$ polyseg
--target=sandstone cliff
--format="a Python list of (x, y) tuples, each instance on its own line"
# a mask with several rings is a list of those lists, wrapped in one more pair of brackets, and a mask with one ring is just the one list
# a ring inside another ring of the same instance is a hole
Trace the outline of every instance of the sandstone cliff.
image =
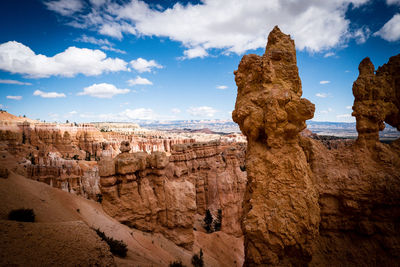
[(216, 214), (217, 209), (222, 209), (222, 231), (237, 236), (241, 236), (240, 224), (241, 206), (246, 180), (246, 173), (240, 168), (243, 164), (243, 147), (239, 145), (224, 145), (217, 142), (213, 143), (200, 143), (173, 146), (170, 156), (163, 152), (154, 152), (150, 154), (141, 152), (130, 153), (130, 142), (123, 142), (120, 149), (122, 153), (113, 159), (104, 159), (99, 162), (103, 200), (102, 204), (105, 211), (110, 215), (126, 225), (145, 231), (154, 232), (159, 232), (177, 244), (191, 249), (194, 239), (194, 228), (197, 214), (200, 221), (204, 218), (205, 210), (209, 209)]
[(383, 129), (384, 121), (399, 129), (399, 94), (400, 90), (399, 73), (399, 56), (394, 57), (374, 74), (374, 67), (367, 58), (360, 65), (360, 76), (354, 84), (353, 89), (355, 100), (353, 108), (359, 135), (357, 142), (347, 142), (343, 145), (325, 147), (321, 142), (298, 134), (305, 128), (305, 120), (312, 118), (314, 113), (314, 105), (302, 97), (301, 84), (296, 64), (295, 43), (275, 26), (269, 36), (265, 53), (262, 57), (255, 55), (244, 55), (235, 74), (238, 92), (233, 118), (247, 137), (246, 167), (248, 176), (248, 183), (246, 187), (242, 225), (245, 241), (245, 266), (284, 266), (311, 265), (320, 266), (333, 265), (337, 266), (350, 265), (392, 265), (398, 261), (400, 237), (398, 233), (400, 204), (400, 160), (399, 139), (390, 145), (380, 144), (378, 132)]

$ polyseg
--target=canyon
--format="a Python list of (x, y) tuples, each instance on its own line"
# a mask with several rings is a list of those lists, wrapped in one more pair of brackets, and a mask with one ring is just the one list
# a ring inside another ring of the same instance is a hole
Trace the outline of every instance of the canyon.
[[(353, 85), (354, 102), (352, 115), (356, 118), (357, 139), (340, 139), (321, 137), (306, 128), (306, 121), (313, 118), (315, 110), (314, 104), (302, 97), (302, 87), (299, 75), (294, 41), (276, 26), (270, 34), (264, 55), (245, 55), (234, 73), (238, 91), (233, 118), (243, 134), (220, 134), (209, 131), (180, 129), (176, 132), (142, 128), (134, 123), (45, 123), (12, 115), (2, 111), (0, 115), (0, 153), (1, 199), (4, 205), (0, 210), (2, 231), (11, 239), (23, 237), (10, 235), (10, 229), (22, 228), (28, 233), (35, 233), (29, 241), (33, 244), (41, 239), (37, 233), (45, 231), (43, 225), (16, 225), (6, 220), (7, 212), (18, 205), (34, 205), (39, 215), (39, 222), (64, 225), (67, 232), (83, 230), (80, 234), (95, 245), (87, 249), (105, 260), (105, 265), (166, 266), (179, 257), (188, 266), (192, 254), (203, 248), (206, 266), (334, 266), (353, 265), (358, 266), (397, 265), (400, 255), (400, 138), (387, 144), (379, 142), (379, 134), (385, 127), (385, 123), (400, 131), (400, 55), (390, 58), (389, 62), (376, 70), (370, 59), (366, 58), (359, 64), (359, 76)], [(128, 242), (128, 257), (126, 261), (112, 256), (90, 228), (95, 226), (104, 229), (107, 233)], [(204, 219), (209, 211), (215, 220), (221, 212), (221, 227), (211, 234), (206, 232)], [(55, 232), (64, 232), (58, 225), (50, 225)], [(82, 265), (99, 264), (94, 258)], [(81, 245), (75, 243), (71, 250), (79, 250)], [(60, 237), (61, 242), (73, 242), (64, 237)], [(52, 214), (47, 219), (46, 211)]]

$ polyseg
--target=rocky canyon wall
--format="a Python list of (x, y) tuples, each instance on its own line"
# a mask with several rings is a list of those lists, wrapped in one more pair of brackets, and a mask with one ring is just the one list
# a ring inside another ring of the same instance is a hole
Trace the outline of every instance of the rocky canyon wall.
[(195, 140), (189, 138), (185, 139), (160, 136), (155, 136), (151, 133), (139, 135), (109, 132), (101, 132), (91, 124), (79, 124), (68, 123), (64, 124), (48, 123), (42, 123), (27, 119), (16, 117), (10, 114), (3, 112), (0, 117), (5, 119), (0, 119), (0, 152), (7, 167), (31, 179), (40, 181), (69, 192), (97, 200), (101, 194), (99, 186), (100, 179), (97, 162), (103, 157), (114, 157), (120, 153), (119, 148), (121, 141), (129, 140), (132, 145), (131, 151), (143, 151), (149, 153), (153, 151), (164, 151), (169, 153), (172, 145), (183, 143), (193, 143)]
[(243, 208), (242, 228), (245, 239), (245, 266), (296, 266), (300, 265), (331, 266), (355, 265), (360, 266), (392, 265), (399, 262), (400, 248), (399, 222), (400, 212), (400, 140), (395, 141), (390, 145), (380, 143), (378, 133), (384, 126), (383, 121), (399, 129), (400, 55), (390, 59), (389, 63), (379, 68), (375, 75), (372, 63), (366, 58), (360, 65), (360, 75), (353, 87), (355, 98), (353, 109), (359, 135), (357, 141), (328, 149), (319, 141), (298, 135), (305, 127), (305, 120), (312, 118), (314, 113), (314, 105), (302, 97), (301, 84), (296, 64), (296, 53), (293, 40), (275, 27), (269, 36), (264, 56), (250, 55), (244, 56), (235, 74), (238, 92), (233, 118), (247, 137), (248, 145), (246, 156), (246, 166), (248, 177)]
[(173, 145), (170, 156), (163, 152), (154, 152), (150, 154), (141, 152), (130, 153), (130, 142), (123, 142), (121, 146), (122, 153), (115, 158), (103, 159), (100, 163), (101, 188), (103, 199), (102, 204), (105, 211), (120, 222), (144, 231), (159, 232), (179, 245), (191, 249), (194, 239), (193, 231), (196, 224), (196, 219), (201, 222), (207, 209), (216, 215), (218, 209), (222, 209), (222, 231), (237, 236), (241, 236), (240, 222), (241, 206), (246, 180), (246, 173), (243, 168), (244, 144), (222, 144), (218, 142)]

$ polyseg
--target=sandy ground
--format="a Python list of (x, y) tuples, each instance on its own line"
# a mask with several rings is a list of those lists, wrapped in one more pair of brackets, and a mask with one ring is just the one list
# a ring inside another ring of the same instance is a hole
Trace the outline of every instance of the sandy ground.
[[(199, 231), (195, 231), (196, 238), (193, 252), (179, 247), (159, 234), (144, 233), (121, 224), (106, 214), (99, 203), (76, 196), (36, 181), (30, 180), (12, 172), (7, 179), (0, 179), (0, 252), (0, 266), (17, 264), (21, 266), (36, 265), (48, 266), (53, 265), (79, 265), (83, 266), (96, 265), (113, 265), (111, 254), (104, 250), (109, 246), (104, 242), (100, 240), (92, 228), (98, 228), (110, 236), (118, 240), (123, 240), (128, 246), (127, 258), (114, 257), (115, 264), (119, 266), (167, 266), (175, 260), (179, 259), (187, 266), (192, 266), (190, 262), (193, 254), (198, 253), (201, 247), (204, 253), (205, 266), (242, 266), (243, 260), (243, 239), (230, 236), (220, 232), (208, 234)], [(8, 212), (18, 208), (33, 208), (36, 215), (36, 223), (23, 223), (7, 221)]]

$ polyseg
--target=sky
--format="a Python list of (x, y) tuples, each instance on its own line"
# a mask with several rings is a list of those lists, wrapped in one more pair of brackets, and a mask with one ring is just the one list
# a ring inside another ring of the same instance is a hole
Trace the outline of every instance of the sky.
[(295, 40), (299, 72), (303, 88), (303, 96), (316, 105), (313, 121), (353, 122), (351, 115), (353, 102), (352, 85), (358, 75), (358, 65), (364, 57), (370, 57), (376, 68), (387, 62), (390, 57), (400, 53), (400, 0), (331, 0), (327, 1), (305, 0), (214, 0), (178, 1), (158, 0), (1, 0), (0, 8), (0, 108), (14, 114), (47, 121), (72, 122), (160, 120), (230, 120), (237, 92), (233, 74), (244, 54), (264, 54), (268, 33), (277, 25)]

